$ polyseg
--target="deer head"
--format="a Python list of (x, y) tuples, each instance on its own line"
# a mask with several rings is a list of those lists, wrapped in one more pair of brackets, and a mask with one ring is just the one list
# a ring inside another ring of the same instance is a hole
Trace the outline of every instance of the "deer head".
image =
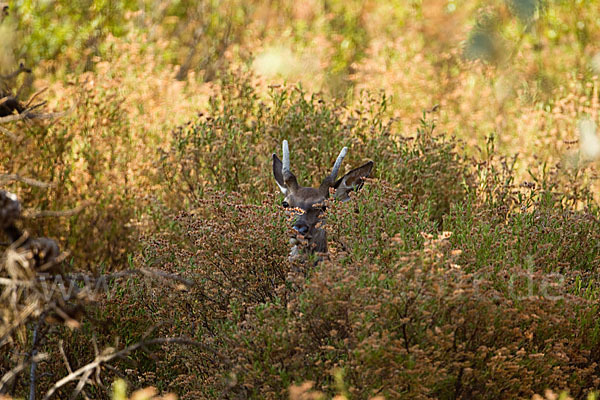
[(323, 213), (326, 207), (324, 203), (330, 194), (330, 189), (334, 190), (334, 198), (344, 202), (350, 199), (349, 193), (362, 187), (364, 179), (370, 175), (373, 165), (372, 160), (352, 170), (339, 179), (337, 177), (340, 168), (348, 149), (344, 147), (337, 158), (331, 172), (322, 182), (318, 188), (300, 186), (295, 176), (290, 170), (290, 154), (287, 140), (284, 140), (282, 148), (283, 154), (283, 162), (274, 152), (273, 157), (273, 172), (276, 182), (284, 196), (282, 206), (297, 215), (293, 224), (294, 233), (290, 240), (293, 247), (290, 253), (290, 259), (297, 258), (300, 254), (298, 245), (302, 241), (306, 243), (308, 252), (327, 253), (327, 240), (325, 230), (321, 227)]

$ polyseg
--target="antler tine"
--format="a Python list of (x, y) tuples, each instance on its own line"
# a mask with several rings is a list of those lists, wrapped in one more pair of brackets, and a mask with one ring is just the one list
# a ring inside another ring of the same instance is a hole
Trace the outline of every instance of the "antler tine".
[(290, 158), (288, 142), (289, 141), (285, 140), (283, 142), (282, 149), (283, 153), (282, 168), (282, 174), (285, 180), (290, 173), (291, 175), (290, 166)]
[(347, 153), (348, 149), (347, 147), (344, 147), (337, 158), (335, 163), (332, 169), (331, 175), (332, 179), (336, 179), (338, 172), (345, 157)]

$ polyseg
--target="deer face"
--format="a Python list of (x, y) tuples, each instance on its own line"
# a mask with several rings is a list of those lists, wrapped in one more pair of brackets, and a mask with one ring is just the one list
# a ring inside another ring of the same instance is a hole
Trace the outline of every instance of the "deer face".
[(295, 176), (290, 170), (290, 163), (288, 142), (284, 139), (283, 146), (283, 162), (273, 153), (273, 172), (276, 182), (284, 196), (282, 204), (290, 213), (294, 214), (295, 218), (292, 228), (294, 232), (290, 240), (293, 247), (290, 253), (290, 259), (295, 258), (301, 255), (297, 245), (305, 241), (309, 252), (325, 253), (327, 249), (326, 233), (322, 226), (322, 216), (325, 209), (325, 200), (329, 197), (330, 189), (334, 189), (334, 197), (339, 200), (346, 201), (350, 199), (349, 192), (360, 189), (365, 178), (370, 175), (373, 165), (371, 161), (347, 173), (342, 178), (337, 179), (338, 171), (347, 152), (346, 146), (342, 149), (329, 175), (324, 179), (319, 188), (305, 187), (299, 185)]

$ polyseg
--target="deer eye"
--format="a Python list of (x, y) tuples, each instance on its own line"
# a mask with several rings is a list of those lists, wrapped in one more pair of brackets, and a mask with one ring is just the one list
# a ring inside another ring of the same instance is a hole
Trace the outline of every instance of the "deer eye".
[(284, 208), (288, 208), (289, 207), (289, 203), (287, 201), (283, 200), (281, 204)]

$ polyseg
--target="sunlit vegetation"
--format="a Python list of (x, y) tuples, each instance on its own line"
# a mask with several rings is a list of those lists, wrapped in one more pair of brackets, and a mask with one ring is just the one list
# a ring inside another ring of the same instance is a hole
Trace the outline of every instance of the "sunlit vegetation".
[[(0, 5), (0, 227), (3, 231), (0, 276), (0, 397), (152, 399), (245, 398), (337, 399), (388, 398), (475, 398), (594, 399), (600, 384), (600, 186), (597, 181), (600, 68), (600, 2), (595, 0), (430, 0), (426, 1), (288, 0), (50, 1), (17, 0)], [(304, 185), (318, 186), (343, 146), (350, 148), (340, 174), (371, 159), (375, 171), (349, 202), (327, 201), (325, 215), (329, 254), (319, 263), (288, 260), (290, 229), (270, 160), (285, 138), (291, 144), (294, 172)], [(69, 292), (50, 291), (57, 282)]]

